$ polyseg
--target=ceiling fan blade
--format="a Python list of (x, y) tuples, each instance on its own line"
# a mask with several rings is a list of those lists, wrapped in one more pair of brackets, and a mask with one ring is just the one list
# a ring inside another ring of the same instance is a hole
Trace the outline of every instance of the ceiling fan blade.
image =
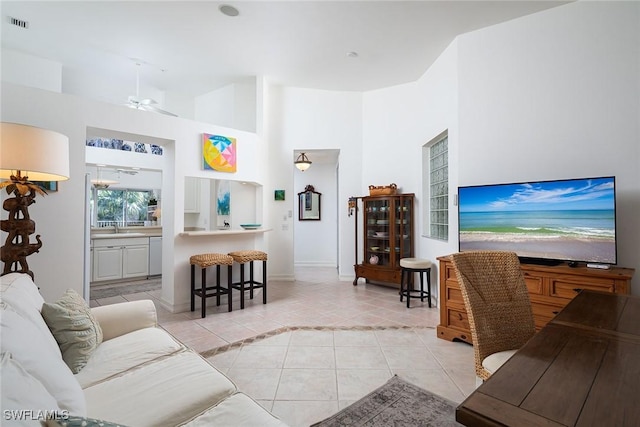
[(157, 107), (150, 105), (142, 104), (141, 103), (140, 108), (145, 110), (154, 112), (164, 114), (169, 116), (178, 117), (176, 114), (163, 110)]
[(157, 104), (157, 100), (156, 102), (155, 100), (150, 98), (146, 98), (139, 101), (140, 104), (143, 105), (152, 105)]

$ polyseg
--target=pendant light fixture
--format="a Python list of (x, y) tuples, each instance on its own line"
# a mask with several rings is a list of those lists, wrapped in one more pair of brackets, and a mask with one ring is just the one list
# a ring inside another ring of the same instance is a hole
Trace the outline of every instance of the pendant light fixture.
[(294, 163), (296, 167), (297, 168), (301, 171), (303, 172), (308, 169), (311, 165), (312, 163), (305, 154), (303, 151), (297, 158), (295, 162)]
[(101, 167), (103, 167), (103, 165), (97, 165), (97, 179), (92, 179), (91, 182), (96, 189), (107, 189), (110, 185), (117, 184), (118, 184), (118, 181), (113, 180), (109, 180), (101, 178)]

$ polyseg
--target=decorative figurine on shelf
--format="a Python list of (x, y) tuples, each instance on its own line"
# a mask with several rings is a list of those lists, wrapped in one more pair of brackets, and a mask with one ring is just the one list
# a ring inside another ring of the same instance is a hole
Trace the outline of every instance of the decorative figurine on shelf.
[(230, 228), (230, 224), (229, 222), (225, 220), (223, 223), (224, 228)]
[(373, 265), (377, 265), (379, 261), (379, 260), (378, 256), (374, 255), (372, 255), (369, 260), (369, 263)]

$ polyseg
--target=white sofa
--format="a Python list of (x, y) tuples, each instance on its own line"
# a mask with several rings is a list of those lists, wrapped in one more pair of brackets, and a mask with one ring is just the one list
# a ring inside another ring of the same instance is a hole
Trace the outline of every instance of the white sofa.
[(1, 377), (2, 381), (2, 425), (38, 425), (41, 419), (52, 415), (63, 418), (69, 414), (104, 420), (127, 426), (285, 426), (283, 422), (271, 414), (251, 398), (240, 392), (229, 379), (196, 353), (186, 347), (157, 325), (155, 305), (149, 300), (110, 305), (90, 309), (103, 331), (103, 341), (91, 355), (86, 365), (75, 376), (64, 362), (58, 345), (40, 313), (44, 302), (29, 275), (12, 273), (1, 277), (0, 305), (1, 317), (0, 345), (2, 353)]

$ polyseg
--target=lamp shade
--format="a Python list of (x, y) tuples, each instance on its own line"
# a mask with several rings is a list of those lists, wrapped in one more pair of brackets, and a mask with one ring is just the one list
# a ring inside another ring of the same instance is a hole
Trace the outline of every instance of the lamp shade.
[(64, 135), (53, 131), (20, 124), (1, 122), (0, 127), (0, 178), (10, 178), (16, 171), (20, 170), (23, 176), (28, 176), (30, 181), (60, 181), (69, 179), (69, 139)]

